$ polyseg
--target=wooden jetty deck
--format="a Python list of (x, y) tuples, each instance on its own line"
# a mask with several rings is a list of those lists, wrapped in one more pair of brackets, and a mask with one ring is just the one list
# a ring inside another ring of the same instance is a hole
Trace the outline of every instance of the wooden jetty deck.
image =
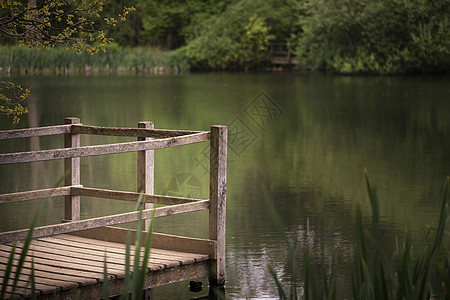
[[(225, 283), (225, 227), (226, 193), (227, 128), (223, 126), (212, 126), (210, 131), (196, 131), (162, 130), (154, 129), (153, 122), (140, 122), (137, 128), (112, 128), (82, 125), (77, 118), (66, 118), (66, 125), (5, 131), (0, 131), (0, 139), (7, 139), (60, 134), (64, 134), (66, 148), (25, 152), (0, 154), (0, 165), (58, 159), (64, 159), (65, 186), (61, 187), (14, 193), (0, 195), (0, 204), (59, 196), (64, 196), (65, 210), (62, 222), (57, 224), (35, 227), (32, 240), (16, 284), (14, 298), (29, 298), (33, 295), (30, 273), (34, 274), (34, 292), (39, 299), (102, 299), (104, 294), (104, 279), (108, 278), (109, 295), (116, 296), (124, 293), (126, 269), (126, 235), (132, 233), (129, 264), (133, 263), (136, 231), (111, 226), (137, 221), (141, 212), (147, 228), (153, 218), (209, 209), (209, 239), (193, 238), (146, 231), (142, 232), (143, 239), (152, 238), (152, 245), (144, 286), (146, 290), (162, 285), (209, 275), (210, 287), (223, 287)], [(205, 200), (157, 195), (153, 195), (154, 173), (154, 150), (205, 141), (210, 141), (210, 199)], [(80, 185), (80, 157), (135, 151), (138, 155), (137, 193), (84, 187)], [(85, 196), (137, 202), (142, 199), (146, 203), (143, 210), (82, 220), (80, 218), (80, 199)], [(0, 282), (6, 289), (6, 298), (11, 298), (12, 280), (3, 285), (12, 248), (16, 250), (10, 277), (14, 278), (20, 258), (18, 253), (26, 246), (24, 241), (29, 229), (0, 232)], [(80, 134), (127, 136), (138, 137), (136, 142), (89, 146), (80, 146)], [(105, 263), (107, 267), (107, 276), (103, 275)], [(158, 203), (158, 207), (153, 207), (153, 203)]]
[(286, 43), (276, 43), (271, 45), (267, 57), (269, 61), (272, 65), (285, 65), (290, 66), (295, 65), (299, 62), (298, 61), (291, 49)]

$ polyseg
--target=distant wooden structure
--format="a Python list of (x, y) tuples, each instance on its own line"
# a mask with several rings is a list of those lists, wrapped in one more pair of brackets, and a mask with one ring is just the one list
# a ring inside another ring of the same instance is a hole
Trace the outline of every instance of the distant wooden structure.
[[(16, 297), (29, 298), (31, 294), (30, 276), (31, 270), (31, 255), (33, 259), (36, 292), (39, 299), (74, 299), (79, 292), (80, 299), (101, 299), (103, 295), (103, 266), (106, 257), (109, 282), (109, 292), (111, 296), (120, 295), (124, 288), (125, 266), (125, 241), (128, 230), (111, 226), (138, 220), (138, 211), (80, 220), (80, 197), (86, 196), (136, 202), (141, 196), (147, 202), (142, 217), (147, 221), (153, 217), (160, 217), (209, 209), (209, 239), (203, 239), (156, 233), (152, 234), (152, 246), (145, 285), (147, 289), (170, 283), (209, 275), (210, 286), (223, 287), (225, 283), (225, 242), (227, 126), (212, 126), (210, 131), (187, 131), (154, 129), (153, 122), (140, 122), (137, 128), (115, 128), (83, 125), (78, 118), (66, 118), (64, 125), (4, 131), (0, 131), (0, 139), (9, 139), (64, 134), (65, 148), (48, 150), (0, 154), (0, 165), (60, 159), (64, 159), (65, 186), (0, 195), (0, 205), (21, 201), (59, 196), (64, 196), (64, 219), (62, 223), (35, 228), (30, 249), (16, 289)], [(154, 173), (154, 150), (206, 141), (210, 141), (210, 198), (205, 200), (157, 195), (153, 195)], [(126, 152), (137, 152), (137, 193), (84, 187), (80, 183), (80, 157)], [(0, 283), (5, 276), (7, 260), (16, 239), (19, 254), (28, 229), (0, 233)], [(133, 142), (88, 146), (80, 146), (80, 134), (137, 137), (137, 141)], [(151, 202), (163, 205), (156, 208), (151, 207)], [(11, 292), (11, 286), (7, 285), (7, 293)]]
[(287, 66), (291, 66), (296, 65), (298, 61), (297, 60), (295, 56), (292, 52), (292, 49), (285, 43), (276, 43), (271, 45), (267, 57), (269, 61), (272, 65)]

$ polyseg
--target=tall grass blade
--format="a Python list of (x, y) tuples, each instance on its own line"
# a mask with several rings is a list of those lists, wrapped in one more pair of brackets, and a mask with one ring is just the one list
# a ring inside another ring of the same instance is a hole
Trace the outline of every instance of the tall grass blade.
[(269, 264), (268, 268), (271, 275), (276, 284), (278, 292), (279, 298), (279, 299), (283, 300), (287, 299), (286, 294), (282, 285), (278, 278), (276, 273), (272, 266), (270, 265)]
[(142, 299), (142, 294), (141, 296), (142, 291), (140, 290), (141, 274), (139, 266), (141, 253), (141, 248), (143, 224), (142, 213), (144, 205), (142, 202), (142, 195), (138, 199), (139, 207), (139, 215), (136, 232), (135, 243), (134, 265), (133, 266), (133, 275), (131, 279), (132, 293), (132, 300)]
[(131, 235), (131, 231), (130, 229), (127, 233), (126, 240), (126, 245), (125, 266), (125, 272), (124, 285), (124, 289), (122, 294), (119, 299), (122, 300), (128, 300), (129, 296), (128, 294), (130, 291), (130, 255)]
[[(134, 253), (133, 268), (131, 273), (130, 267), (131, 263), (130, 259), (131, 245), (131, 229), (127, 232), (126, 241), (126, 248), (124, 290), (120, 298), (122, 300), (128, 300), (130, 297), (129, 293), (131, 293), (131, 299), (143, 299), (145, 281), (148, 271), (147, 266), (149, 261), (152, 242), (153, 221), (151, 223), (149, 231), (145, 236), (145, 245), (144, 242), (144, 228), (143, 209), (144, 211), (143, 195), (140, 195), (136, 206), (136, 210), (139, 210), (137, 226), (134, 246), (135, 248)], [(142, 249), (144, 249), (144, 254), (140, 253)], [(154, 213), (153, 211), (152, 220), (154, 219)]]
[(109, 278), (107, 270), (107, 255), (105, 251), (104, 260), (103, 279), (103, 293), (104, 299), (110, 299), (110, 297)]
[(35, 225), (37, 220), (38, 213), (36, 213), (33, 219), (29, 230), (28, 230), (26, 238), (21, 252), (16, 270), (13, 284), (11, 294), (11, 298), (13, 298), (15, 294), (15, 292), (21, 271), (26, 258), (29, 247), (32, 241), (33, 234)]
[(36, 300), (37, 299), (36, 290), (35, 280), (34, 265), (34, 256), (32, 256), (31, 267), (31, 273), (30, 277), (31, 285), (31, 291), (32, 293), (31, 298), (32, 300)]
[[(272, 202), (270, 201), (269, 196), (265, 190), (263, 197), (264, 203), (266, 207), (266, 211), (268, 212), (273, 223), (275, 228), (281, 237), (288, 251), (288, 260), (290, 265), (292, 269), (293, 276), (291, 280), (291, 292), (289, 298), (297, 297), (296, 287), (296, 283), (297, 279), (301, 277), (300, 270), (298, 263), (298, 252), (289, 239), (284, 229), (284, 225), (278, 213), (277, 215), (276, 209)], [(281, 295), (279, 290), (280, 298), (282, 294), (287, 300), (286, 293), (283, 288)], [(279, 284), (282, 289), (281, 283), (277, 278), (276, 283), (278, 287)], [(276, 273), (271, 273), (273, 278), (274, 274), (276, 278)]]
[(142, 291), (145, 284), (145, 280), (148, 272), (147, 267), (149, 261), (151, 248), (152, 244), (153, 223), (153, 222), (155, 215), (155, 211), (153, 211), (151, 220), (149, 230), (146, 236), (145, 246), (144, 251), (144, 255), (142, 264), (141, 275), (141, 279), (140, 286), (141, 284), (141, 289)]
[(5, 299), (6, 295), (6, 291), (7, 285), (9, 281), (13, 264), (14, 257), (16, 249), (16, 242), (14, 242), (8, 259), (4, 277), (3, 279), (1, 292), (0, 297), (0, 299)]

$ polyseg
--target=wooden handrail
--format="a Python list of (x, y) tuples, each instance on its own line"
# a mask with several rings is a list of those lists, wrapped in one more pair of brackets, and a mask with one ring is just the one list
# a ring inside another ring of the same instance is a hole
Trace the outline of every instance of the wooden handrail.
[(4, 130), (0, 131), (0, 140), (7, 139), (34, 137), (53, 135), (69, 133), (71, 131), (72, 125), (61, 125), (44, 127), (30, 128), (24, 129), (8, 130)]
[[(79, 118), (65, 118), (65, 125), (4, 131), (0, 131), (0, 139), (7, 139), (64, 134), (64, 148), (0, 154), (0, 165), (64, 159), (65, 182), (63, 187), (12, 193), (0, 195), (0, 204), (59, 196), (64, 196), (64, 223), (37, 227), (33, 231), (33, 238), (77, 232), (114, 225), (138, 221), (140, 212), (137, 211), (88, 219), (80, 221), (80, 197), (85, 196), (137, 202), (141, 198), (146, 204), (142, 212), (142, 218), (147, 221), (153, 217), (160, 217), (202, 210), (209, 210), (209, 239), (200, 242), (186, 237), (190, 244), (205, 247), (207, 252), (214, 261), (210, 265), (211, 270), (210, 279), (211, 286), (224, 287), (225, 279), (225, 244), (227, 137), (227, 126), (211, 126), (211, 131), (195, 131), (154, 129), (153, 122), (140, 122), (137, 128), (119, 128), (81, 125)], [(167, 196), (153, 195), (153, 150), (185, 145), (210, 140), (210, 199), (206, 200)], [(138, 175), (137, 185), (139, 193), (117, 191), (84, 187), (80, 185), (80, 157), (121, 153), (138, 152)], [(101, 145), (80, 146), (80, 134), (134, 137), (139, 141)], [(0, 244), (24, 239), (29, 229), (23, 229), (0, 233)], [(166, 243), (179, 242), (181, 238), (158, 235)], [(168, 206), (154, 208), (147, 207), (151, 202)]]
[(69, 186), (29, 191), (19, 192), (4, 194), (0, 194), (0, 204), (2, 204), (54, 197), (73, 195), (107, 199), (116, 200), (135, 202), (141, 197), (143, 202), (150, 203), (155, 203), (159, 205), (173, 205), (178, 204), (191, 203), (200, 200), (192, 198), (160, 195), (148, 194), (144, 194), (133, 192), (129, 192), (85, 187), (81, 186)]
[[(51, 225), (36, 227), (33, 231), (33, 238), (43, 237), (95, 228), (133, 222), (138, 221), (140, 212), (138, 211), (106, 216)], [(200, 200), (195, 202), (169, 206), (143, 210), (142, 213), (142, 219), (150, 219), (154, 214), (154, 217), (162, 217), (189, 212), (209, 209), (209, 200)], [(0, 233), (0, 243), (7, 243), (16, 240), (21, 240), (25, 239), (29, 229), (22, 229)]]
[(0, 204), (24, 201), (36, 199), (48, 198), (53, 197), (70, 195), (72, 186), (67, 186), (63, 187), (45, 189), (29, 191), (4, 194), (0, 194)]
[(80, 147), (76, 148), (70, 148), (46, 150), (24, 152), (0, 154), (0, 165), (7, 164), (54, 160), (68, 158), (92, 156), (140, 151), (145, 150), (152, 150), (173, 147), (195, 143), (209, 140), (209, 132), (201, 132), (193, 134), (156, 140), (131, 142)]
[(119, 128), (111, 127), (89, 126), (78, 124), (72, 126), (72, 133), (86, 134), (95, 135), (118, 136), (131, 137), (141, 137), (164, 138), (175, 137), (185, 135), (189, 135), (198, 133), (202, 133), (202, 131), (189, 131), (177, 130), (155, 129), (133, 128)]
[(149, 194), (144, 194), (132, 192), (127, 192), (111, 190), (103, 189), (80, 187), (72, 187), (72, 193), (76, 195), (107, 199), (127, 201), (136, 202), (141, 196), (143, 202), (150, 203), (154, 203), (160, 205), (174, 205), (178, 204), (191, 203), (200, 200), (198, 199), (189, 198), (183, 197), (179, 197)]
[(0, 140), (9, 139), (45, 136), (70, 133), (77, 134), (101, 135), (112, 136), (137, 137), (167, 138), (198, 133), (202, 133), (203, 131), (170, 130), (166, 129), (154, 129), (132, 128), (107, 127), (97, 126), (91, 126), (85, 125), (81, 124), (71, 124), (52, 126), (31, 128), (10, 130), (0, 130)]

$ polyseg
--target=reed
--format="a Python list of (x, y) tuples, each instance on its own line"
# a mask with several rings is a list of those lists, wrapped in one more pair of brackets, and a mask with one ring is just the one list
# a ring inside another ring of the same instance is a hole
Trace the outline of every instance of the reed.
[[(16, 289), (17, 289), (19, 277), (22, 271), (23, 265), (28, 254), (29, 247), (31, 243), (32, 237), (38, 214), (36, 214), (32, 221), (30, 228), (28, 232), (21, 252), (19, 256), (19, 259), (17, 264), (14, 278), (11, 278), (11, 274), (14, 263), (14, 258), (16, 254), (16, 242), (14, 242), (12, 249), (8, 258), (4, 277), (2, 283), (0, 295), (0, 300), (7, 299), (6, 291), (11, 279), (12, 281), (10, 295), (8, 298), (14, 299)], [(34, 261), (32, 258), (32, 271), (30, 276), (32, 291), (32, 299), (36, 299), (35, 289), (34, 272)]]
[[(364, 173), (368, 196), (372, 211), (372, 225), (369, 231), (363, 226), (361, 209), (359, 204), (356, 208), (356, 241), (351, 284), (352, 299), (429, 299), (433, 298), (450, 299), (450, 260), (449, 249), (444, 242), (445, 236), (449, 234), (445, 229), (446, 225), (450, 220), (448, 212), (449, 177), (445, 182), (437, 228), (429, 227), (420, 247), (412, 247), (410, 234), (406, 234), (403, 242), (400, 246), (397, 238), (394, 254), (388, 255), (381, 250), (382, 238), (380, 232), (380, 201), (366, 171)], [(337, 275), (335, 261), (336, 253), (334, 254), (329, 269), (324, 269), (319, 277), (312, 264), (309, 253), (309, 249), (305, 248), (303, 253), (304, 269), (302, 273), (299, 266), (299, 251), (293, 247), (292, 243), (284, 232), (280, 217), (276, 214), (273, 205), (266, 195), (265, 202), (275, 226), (283, 238), (289, 254), (289, 263), (292, 267), (293, 273), (289, 289), (283, 285), (270, 265), (269, 270), (276, 285), (280, 299), (344, 299), (344, 279)], [(303, 287), (303, 294), (299, 297), (296, 290), (299, 286)]]
[[(142, 213), (145, 205), (142, 201), (143, 197), (142, 194), (137, 201), (136, 210), (139, 210), (139, 216), (136, 230), (134, 259), (132, 273), (130, 267), (131, 237), (131, 230), (128, 231), (126, 239), (126, 257), (124, 287), (123, 293), (118, 300), (126, 300), (130, 299), (130, 293), (132, 300), (139, 299), (143, 299), (145, 281), (147, 274), (147, 267), (149, 259), (152, 242), (152, 238), (154, 214), (153, 215), (149, 230), (144, 241), (143, 235), (144, 227), (144, 220), (142, 217)], [(104, 299), (110, 299), (109, 288), (109, 282), (107, 270), (106, 255), (105, 253), (104, 268), (104, 278), (103, 287)], [(141, 260), (141, 249), (145, 250), (142, 256), (142, 263)]]
[(114, 43), (105, 47), (106, 52), (101, 52), (93, 55), (85, 53), (79, 55), (61, 48), (52, 48), (48, 50), (32, 49), (16, 46), (0, 46), (0, 73), (13, 74), (109, 74), (134, 73), (159, 73), (188, 71), (190, 67), (187, 58), (182, 50), (168, 51), (163, 51), (153, 48), (148, 47), (126, 48), (120, 47)]

